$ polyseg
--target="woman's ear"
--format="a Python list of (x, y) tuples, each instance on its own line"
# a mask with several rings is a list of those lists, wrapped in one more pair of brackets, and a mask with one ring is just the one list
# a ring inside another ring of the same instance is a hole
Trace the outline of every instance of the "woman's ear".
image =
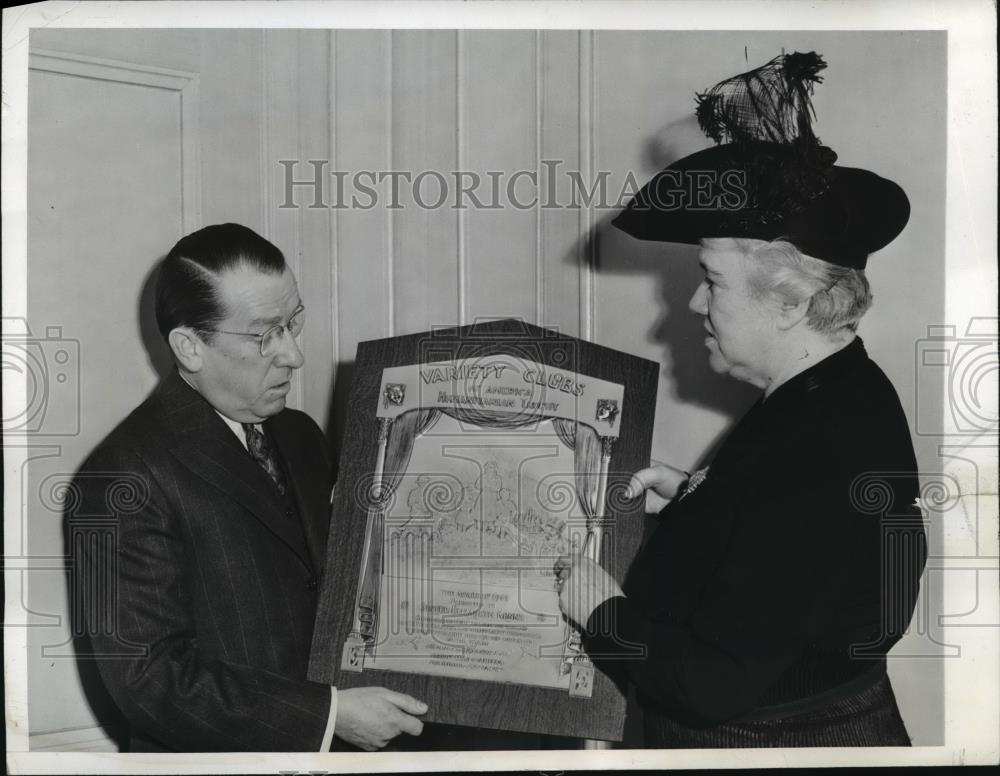
[(778, 302), (778, 326), (779, 330), (786, 331), (792, 329), (805, 319), (811, 299), (809, 298), (797, 303), (786, 302)]
[(188, 327), (182, 326), (172, 329), (168, 336), (169, 345), (179, 366), (189, 372), (198, 372), (203, 366), (203, 352), (204, 344), (196, 332)]

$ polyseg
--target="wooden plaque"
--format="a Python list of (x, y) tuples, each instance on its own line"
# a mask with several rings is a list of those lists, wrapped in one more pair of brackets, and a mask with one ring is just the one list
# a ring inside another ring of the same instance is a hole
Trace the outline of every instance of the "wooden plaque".
[(559, 613), (551, 565), (560, 554), (574, 550), (594, 557), (621, 582), (638, 549), (642, 532), (643, 499), (623, 498), (631, 473), (649, 464), (658, 373), (656, 363), (513, 320), (503, 320), (362, 343), (358, 346), (308, 678), (341, 687), (380, 685), (415, 696), (430, 705), (425, 721), (613, 741), (622, 739), (625, 709), (624, 693), (580, 650), (578, 635)]

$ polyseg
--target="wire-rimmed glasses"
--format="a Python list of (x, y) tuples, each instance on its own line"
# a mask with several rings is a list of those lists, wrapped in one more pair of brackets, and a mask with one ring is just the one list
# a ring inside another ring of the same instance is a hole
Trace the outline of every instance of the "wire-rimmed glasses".
[(285, 324), (276, 324), (263, 333), (237, 332), (215, 329), (203, 329), (208, 332), (256, 338), (259, 342), (261, 356), (266, 358), (275, 354), (279, 348), (283, 334), (286, 330), (292, 338), (296, 338), (302, 331), (304, 325), (305, 309), (301, 304), (292, 314)]

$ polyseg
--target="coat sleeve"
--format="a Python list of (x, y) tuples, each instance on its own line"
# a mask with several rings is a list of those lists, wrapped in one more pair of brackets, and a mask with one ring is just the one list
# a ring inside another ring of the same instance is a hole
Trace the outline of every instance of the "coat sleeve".
[[(872, 584), (878, 587), (878, 525), (864, 525), (865, 516), (851, 513), (844, 489), (851, 480), (830, 469), (829, 461), (812, 460), (799, 466), (791, 465), (769, 481), (762, 481), (742, 500), (732, 535), (719, 550), (722, 560), (708, 580), (695, 611), (681, 620), (650, 613), (628, 597), (610, 598), (592, 613), (585, 630), (585, 645), (590, 655), (612, 661), (609, 670), (622, 671), (650, 698), (686, 718), (714, 724), (752, 711), (765, 692), (799, 657), (805, 644), (822, 634), (845, 586), (856, 575), (869, 574)], [(922, 562), (907, 564), (917, 570), (904, 618), (909, 619)], [(692, 519), (709, 519), (707, 515), (694, 515)], [(877, 618), (878, 592), (874, 596)]]
[[(220, 659), (209, 659), (200, 651), (193, 623), (190, 565), (184, 542), (170, 504), (143, 459), (132, 450), (105, 449), (94, 454), (77, 477), (80, 519), (70, 521), (73, 596), (78, 620), (76, 632), (88, 635), (107, 689), (131, 725), (166, 746), (179, 751), (318, 751), (331, 709), (331, 691), (326, 685), (290, 679), (267, 671)], [(86, 526), (97, 523), (90, 516), (110, 514), (104, 521), (111, 529), (96, 533)]]

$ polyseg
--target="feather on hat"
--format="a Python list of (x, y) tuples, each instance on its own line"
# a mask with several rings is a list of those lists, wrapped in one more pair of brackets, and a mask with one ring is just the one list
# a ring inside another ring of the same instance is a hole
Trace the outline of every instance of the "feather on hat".
[(909, 203), (900, 186), (867, 170), (837, 166), (837, 154), (821, 144), (813, 131), (812, 90), (826, 64), (818, 53), (793, 53), (776, 57), (763, 66), (725, 80), (696, 96), (698, 125), (717, 145), (672, 163), (646, 184), (613, 222), (616, 227), (639, 239), (694, 244), (707, 237), (748, 237), (766, 240), (786, 238), (808, 255), (846, 267), (864, 268), (869, 254), (885, 246), (901, 232), (909, 217)]

